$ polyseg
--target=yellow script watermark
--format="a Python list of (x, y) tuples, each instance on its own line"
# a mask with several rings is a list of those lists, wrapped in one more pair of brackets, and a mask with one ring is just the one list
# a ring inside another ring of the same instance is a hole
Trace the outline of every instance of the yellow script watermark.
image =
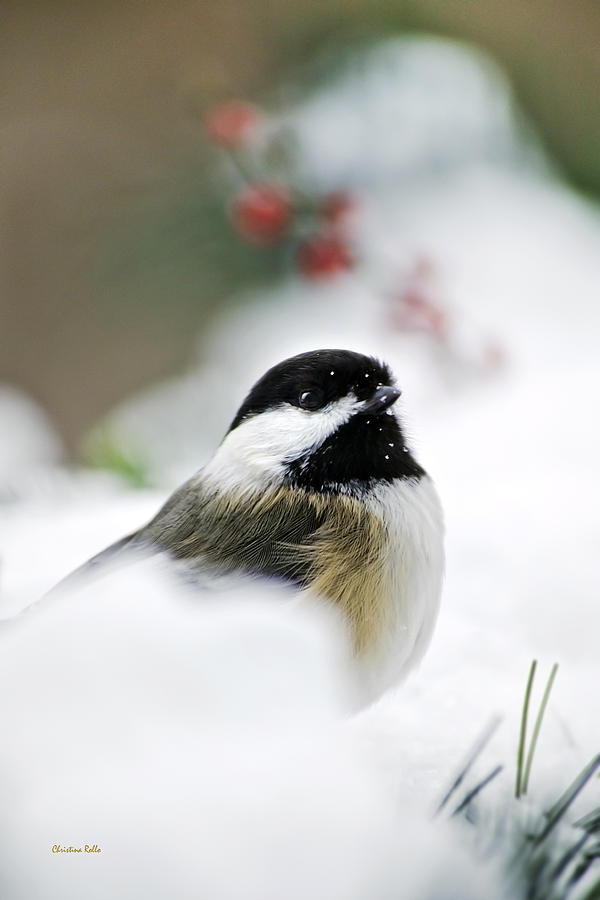
[(102, 852), (100, 847), (96, 844), (91, 845), (85, 844), (82, 848), (82, 846), (77, 847), (72, 845), (67, 846), (58, 844), (54, 844), (52, 847), (52, 853), (98, 853)]

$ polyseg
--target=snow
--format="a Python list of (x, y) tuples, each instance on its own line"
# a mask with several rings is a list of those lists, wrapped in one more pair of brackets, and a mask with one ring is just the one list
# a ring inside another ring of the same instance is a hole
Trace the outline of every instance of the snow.
[(0, 420), (3, 436), (0, 442), (0, 499), (6, 503), (12, 499), (17, 483), (22, 491), (24, 485), (44, 478), (48, 468), (60, 462), (62, 449), (59, 438), (44, 411), (36, 402), (22, 391), (8, 385), (0, 384)]
[[(281, 589), (242, 585), (203, 599), (171, 578), (162, 560), (153, 560), (44, 605), (7, 624), (2, 635), (2, 672), (0, 696), (4, 718), (0, 768), (11, 780), (2, 779), (4, 888), (11, 897), (197, 896), (243, 898), (331, 898), (391, 897), (401, 879), (414, 885), (414, 896), (428, 896), (442, 870), (454, 871), (459, 884), (465, 880), (465, 896), (477, 896), (467, 885), (487, 877), (473, 862), (453, 859), (454, 838), (444, 843), (428, 828), (421, 812), (398, 847), (398, 812), (359, 736), (348, 730), (344, 714), (352, 700), (344, 672), (345, 646), (323, 610), (299, 611)], [(101, 847), (98, 858), (55, 858), (50, 849), (53, 844)], [(435, 872), (406, 871), (412, 853), (434, 852), (441, 858)]]
[[(443, 42), (390, 42), (366, 54), (360, 74), (342, 76), (293, 111), (304, 141), (305, 179), (363, 189), (360, 273), (317, 286), (296, 279), (246, 299), (219, 321), (201, 367), (115, 410), (110, 431), (143, 446), (164, 491), (132, 492), (106, 476), (58, 471), (49, 428), (25, 400), (3, 431), (3, 484), (12, 484), (0, 521), (0, 608), (5, 617), (27, 606), (83, 559), (149, 518), (168, 491), (209, 458), (253, 379), (287, 355), (323, 345), (375, 353), (390, 363), (404, 392), (401, 401), (418, 457), (435, 478), (446, 512), (448, 565), (442, 609), (432, 644), (419, 670), (377, 704), (357, 713), (342, 631), (321, 610), (299, 609), (281, 588), (241, 583), (202, 597), (191, 596), (161, 560), (151, 561), (39, 606), (0, 630), (2, 867), (10, 898), (151, 897), (270, 898), (500, 897), (511, 837), (490, 862), (467, 827), (430, 817), (468, 750), (495, 713), (504, 719), (469, 777), (469, 788), (501, 762), (505, 768), (482, 796), (491, 835), (510, 805), (522, 697), (530, 661), (538, 658), (534, 711), (552, 662), (560, 665), (534, 761), (529, 798), (519, 808), (515, 830), (547, 808), (600, 748), (599, 653), (600, 432), (597, 426), (600, 246), (599, 212), (553, 176), (533, 136), (520, 130), (503, 80), (477, 56)], [(448, 344), (389, 327), (389, 295), (413, 278), (413, 262), (424, 254), (434, 265), (425, 288), (443, 303), (450, 317)], [(600, 804), (600, 782), (595, 778), (573, 807), (570, 820)], [(53, 843), (102, 846), (84, 858), (52, 854)], [(368, 112), (369, 140), (358, 129)], [(45, 470), (43, 486), (29, 474)]]

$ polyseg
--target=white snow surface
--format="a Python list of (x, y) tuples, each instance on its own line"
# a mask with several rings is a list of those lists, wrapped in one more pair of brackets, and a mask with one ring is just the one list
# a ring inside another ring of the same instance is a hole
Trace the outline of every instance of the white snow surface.
[(44, 411), (35, 401), (22, 391), (9, 385), (0, 382), (0, 420), (2, 431), (2, 438), (0, 442), (0, 495), (5, 499), (10, 497), (11, 487), (22, 481), (31, 481), (33, 472), (46, 472), (48, 467), (59, 462), (62, 454), (62, 449), (59, 438)]
[[(349, 682), (344, 676), (344, 644), (323, 611), (295, 611), (285, 591), (245, 585), (204, 597), (175, 583), (160, 560), (155, 560), (45, 604), (3, 627), (1, 694), (4, 734), (0, 752), (4, 897), (133, 897), (332, 898), (394, 897), (397, 884), (409, 884), (411, 896), (428, 896), (449, 872), (473, 899), (490, 876), (465, 856), (452, 833), (444, 840), (428, 826), (424, 810), (415, 807), (406, 833), (394, 793), (390, 791), (370, 750), (348, 720)], [(101, 847), (99, 854), (71, 858), (51, 852), (52, 845)], [(413, 853), (436, 855), (435, 869), (412, 867)]]
[[(407, 682), (368, 709), (357, 711), (342, 629), (321, 610), (296, 608), (288, 591), (269, 585), (240, 583), (213, 593), (192, 593), (163, 560), (147, 561), (68, 594), (54, 596), (0, 629), (0, 806), (2, 895), (11, 898), (304, 898), (492, 898), (504, 895), (496, 858), (484, 865), (469, 833), (430, 816), (461, 761), (494, 713), (504, 717), (501, 726), (468, 779), (471, 787), (498, 762), (506, 767), (481, 799), (493, 820), (510, 804), (522, 697), (530, 660), (539, 659), (534, 710), (552, 662), (560, 665), (539, 742), (524, 814), (548, 807), (600, 747), (600, 587), (598, 547), (600, 524), (599, 334), (600, 222), (599, 212), (550, 175), (533, 140), (518, 133), (504, 85), (478, 57), (438, 41), (392, 43), (367, 58), (369, 79), (341, 78), (294, 113), (315, 154), (304, 154), (322, 186), (353, 183), (365, 193), (359, 232), (363, 255), (361, 271), (320, 286), (295, 280), (241, 303), (218, 324), (202, 366), (118, 410), (110, 425), (118, 434), (144, 444), (164, 491), (132, 492), (107, 479), (49, 468), (45, 490), (15, 489), (0, 510), (0, 611), (7, 617), (34, 601), (80, 561), (148, 519), (169, 491), (211, 455), (250, 384), (270, 365), (295, 352), (331, 345), (375, 354), (389, 361), (403, 390), (403, 409), (418, 457), (435, 478), (446, 512), (448, 565), (440, 618), (429, 653)], [(410, 277), (412, 261), (423, 254), (434, 262), (433, 291), (452, 317), (448, 345), (390, 328), (385, 298)], [(443, 157), (453, 99), (464, 104), (445, 165), (418, 166), (408, 151), (393, 171), (393, 154), (383, 159), (383, 126), (393, 131), (392, 149), (404, 146), (397, 130), (411, 130), (413, 145), (428, 145), (430, 163)], [(572, 820), (600, 803), (600, 780), (594, 779), (569, 815)], [(21, 437), (16, 426), (2, 430), (9, 476)], [(79, 846), (99, 844), (101, 854), (52, 854), (53, 844)], [(369, 141), (353, 138), (361, 108), (371, 109)], [(399, 105), (392, 120), (383, 113), (392, 96)], [(445, 84), (444, 104), (425, 104)], [(326, 135), (327, 122), (337, 122), (337, 143)], [(489, 364), (489, 342), (503, 351)], [(460, 135), (475, 152), (459, 153)], [(379, 187), (371, 172), (388, 171)]]

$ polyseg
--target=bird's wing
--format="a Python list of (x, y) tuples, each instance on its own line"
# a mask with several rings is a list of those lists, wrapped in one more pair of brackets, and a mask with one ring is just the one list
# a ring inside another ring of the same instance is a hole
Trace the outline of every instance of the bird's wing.
[(298, 585), (307, 585), (319, 576), (323, 562), (331, 571), (333, 561), (341, 555), (345, 571), (355, 563), (361, 567), (363, 554), (354, 552), (362, 546), (356, 539), (360, 530), (355, 512), (347, 498), (325, 499), (318, 494), (282, 487), (256, 494), (210, 491), (196, 475), (171, 495), (159, 512), (146, 526), (117, 542), (95, 556), (60, 583), (60, 588), (98, 573), (108, 564), (112, 567), (129, 563), (133, 551), (141, 555), (162, 551), (184, 562), (198, 573), (222, 575), (236, 572), (279, 577)]
[(200, 571), (213, 571), (219, 573), (241, 572), (277, 576), (298, 584), (306, 583), (311, 565), (310, 556), (305, 552), (326, 518), (325, 507), (307, 493), (282, 489), (255, 495), (208, 492), (198, 481), (188, 484), (176, 492), (154, 519), (139, 534), (139, 539), (188, 563)]

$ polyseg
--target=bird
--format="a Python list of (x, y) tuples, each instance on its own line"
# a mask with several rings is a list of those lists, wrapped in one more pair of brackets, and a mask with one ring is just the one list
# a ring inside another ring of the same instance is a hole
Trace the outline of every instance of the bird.
[(103, 550), (61, 582), (62, 587), (116, 559), (130, 560), (131, 552), (164, 553), (178, 561), (190, 577), (259, 576), (280, 579), (298, 591), (332, 605), (341, 613), (366, 690), (374, 697), (400, 681), (421, 660), (430, 642), (439, 608), (444, 566), (444, 524), (440, 500), (432, 479), (413, 457), (396, 404), (401, 393), (388, 365), (371, 356), (342, 349), (321, 349), (294, 355), (271, 367), (252, 387), (239, 408), (220, 445), (208, 463), (176, 490), (147, 524)]

